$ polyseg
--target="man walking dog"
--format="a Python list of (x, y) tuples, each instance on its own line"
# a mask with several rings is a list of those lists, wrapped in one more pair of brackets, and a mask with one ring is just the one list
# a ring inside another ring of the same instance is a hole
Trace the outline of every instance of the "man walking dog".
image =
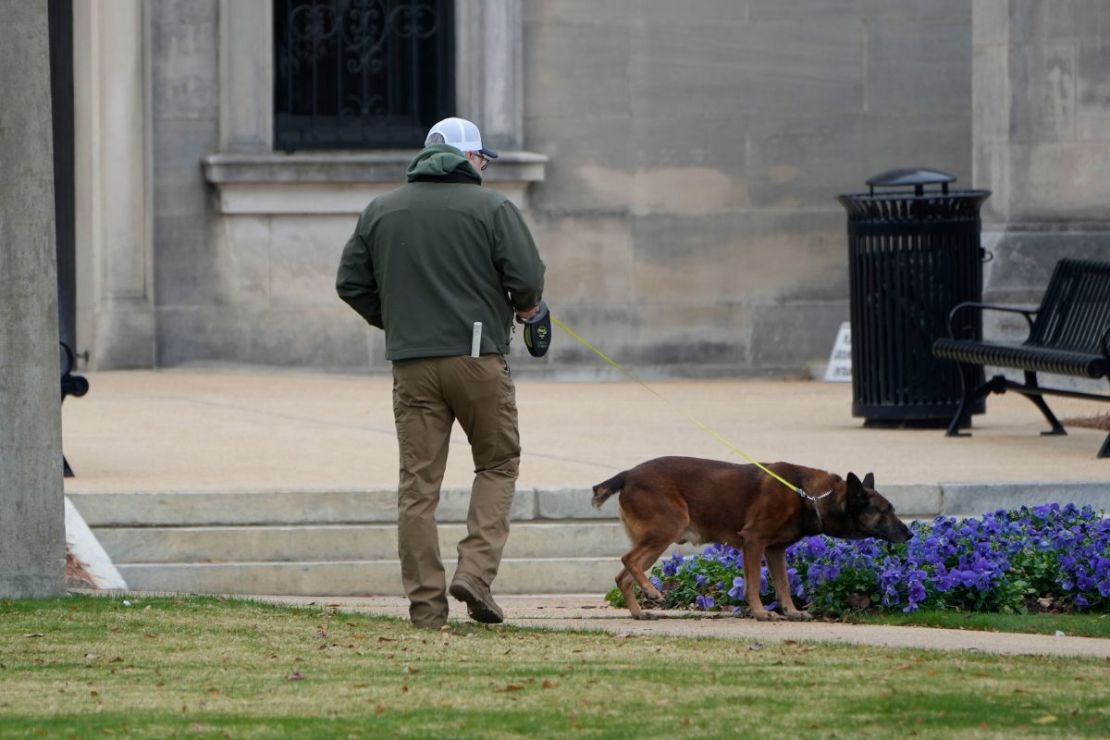
[(518, 209), (503, 195), (482, 187), (482, 173), (498, 153), (484, 146), (477, 125), (463, 119), (447, 118), (429, 130), (424, 148), (407, 169), (407, 185), (374, 199), (363, 212), (343, 252), (337, 276), (337, 294), (373, 326), (385, 329), (386, 357), (393, 362), (393, 404), (400, 453), (399, 518), (399, 557), (413, 625), (435, 629), (445, 625), (448, 614), (446, 579), (440, 555), (435, 517), (453, 423), (457, 418), (470, 443), (475, 469), (465, 536), (458, 544), (458, 565), (449, 592), (465, 604), (471, 618), (484, 623), (501, 623), (503, 614), (490, 593), (509, 531), (508, 517), (517, 479), (520, 450), (515, 391), (506, 360), (513, 317), (525, 322), (540, 315), (545, 267)]

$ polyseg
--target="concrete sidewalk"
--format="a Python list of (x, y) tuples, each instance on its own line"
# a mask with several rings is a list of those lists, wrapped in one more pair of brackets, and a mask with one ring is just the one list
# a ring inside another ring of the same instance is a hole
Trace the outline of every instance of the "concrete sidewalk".
[[(612, 608), (595, 595), (564, 594), (556, 596), (498, 596), (507, 624), (517, 627), (535, 627), (544, 629), (604, 632), (621, 636), (659, 636), (726, 639), (752, 641), (750, 649), (761, 649), (764, 644), (787, 641), (816, 642), (930, 650), (974, 651), (987, 653), (1110, 658), (1110, 640), (1060, 635), (1056, 636), (899, 626), (857, 625), (816, 621), (802, 622), (759, 622), (752, 619), (684, 611), (654, 611), (660, 619), (649, 621), (632, 620), (625, 609)], [(407, 600), (394, 597), (321, 599), (258, 596), (249, 598), (289, 605), (333, 608), (341, 611), (407, 619)], [(464, 607), (451, 599), (452, 618), (467, 624)]]
[[(268, 372), (177, 370), (89, 373), (91, 392), (63, 404), (64, 450), (78, 477), (65, 481), (66, 494), (107, 493), (390, 490), (396, 486), (397, 464), (389, 377)], [(786, 460), (839, 472), (875, 473), (879, 487), (971, 485), (970, 494), (988, 497), (979, 489), (1055, 491), (1057, 500), (1071, 490), (1103, 489), (1110, 478), (1110, 461), (1094, 457), (1106, 433), (1075, 427), (1064, 437), (1041, 437), (1044, 421), (1031, 403), (1016, 394), (989, 397), (987, 415), (975, 417), (974, 437), (947, 439), (941, 430), (869, 430), (850, 415), (851, 389), (847, 384), (771, 380), (722, 380), (718, 381), (659, 381), (654, 388), (760, 461)], [(656, 456), (676, 454), (735, 459), (725, 448), (639, 386), (625, 382), (561, 382), (527, 379), (517, 380), (523, 451), (520, 486), (541, 489), (585, 489), (621, 470)], [(445, 489), (469, 489), (473, 472), (465, 439), (457, 428), (444, 484)], [(1055, 398), (1050, 401), (1059, 418), (1093, 415), (1106, 410), (1095, 402)]]

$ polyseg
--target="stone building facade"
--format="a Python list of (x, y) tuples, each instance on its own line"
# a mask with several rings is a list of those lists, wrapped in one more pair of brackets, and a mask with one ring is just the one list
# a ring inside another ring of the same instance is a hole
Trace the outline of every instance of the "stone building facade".
[[(505, 190), (524, 210), (548, 267), (547, 299), (557, 315), (621, 360), (655, 375), (803, 374), (826, 357), (848, 307), (845, 217), (834, 196), (861, 188), (868, 175), (899, 166), (927, 166), (956, 174), (960, 185), (992, 188), (987, 231), (997, 257), (989, 274), (1010, 298), (1025, 299), (1047, 276), (1038, 240), (1094, 245), (1104, 224), (1106, 134), (1110, 11), (1097, 2), (989, 0), (710, 0), (694, 3), (650, 0), (457, 0), (454, 4), (456, 111), (478, 122), (490, 144), (506, 154), (489, 170), (489, 186)], [(74, 35), (77, 139), (78, 347), (97, 368), (182, 366), (194, 363), (241, 363), (350, 370), (385, 369), (382, 339), (336, 299), (332, 283), (339, 253), (366, 201), (399, 183), (414, 150), (275, 151), (273, 0), (114, 0), (75, 4)], [(597, 361), (560, 335), (547, 359), (517, 362), (519, 369), (571, 376), (599, 373)]]

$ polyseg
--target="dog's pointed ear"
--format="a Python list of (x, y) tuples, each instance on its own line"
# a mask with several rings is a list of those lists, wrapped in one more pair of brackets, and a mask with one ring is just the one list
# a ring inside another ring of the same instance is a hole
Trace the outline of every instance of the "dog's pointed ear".
[(865, 475), (865, 476), (862, 482), (863, 488), (874, 490), (875, 484), (874, 474), (870, 472)]
[(854, 473), (849, 472), (846, 480), (847, 484), (847, 496), (849, 507), (866, 505), (867, 499), (867, 493), (864, 485)]

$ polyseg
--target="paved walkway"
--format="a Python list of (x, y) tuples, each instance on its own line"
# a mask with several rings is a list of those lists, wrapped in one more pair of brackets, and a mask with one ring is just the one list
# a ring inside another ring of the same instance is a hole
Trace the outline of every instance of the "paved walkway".
[[(91, 373), (89, 395), (63, 403), (64, 450), (78, 477), (66, 481), (66, 493), (103, 492), (329, 490), (386, 490), (396, 486), (398, 457), (392, 417), (391, 381), (389, 377), (265, 372), (136, 371)], [(881, 491), (883, 484), (1102, 481), (1110, 480), (1110, 461), (1094, 457), (1105, 433), (1077, 427), (1063, 437), (1040, 437), (1044, 422), (1033, 406), (1015, 393), (988, 399), (989, 414), (975, 418), (974, 437), (947, 439), (941, 430), (869, 430), (850, 415), (851, 391), (849, 385), (768, 380), (659, 381), (657, 390), (761, 461), (787, 460), (841, 473), (874, 471)], [(524, 378), (517, 382), (522, 437), (521, 486), (540, 488), (585, 488), (639, 462), (661, 455), (680, 454), (729, 459), (730, 453), (644, 389), (628, 382), (557, 382)], [(465, 440), (457, 429), (444, 483), (446, 488), (469, 488), (473, 473)], [(1105, 412), (1104, 404), (1060, 398), (1051, 401), (1060, 418)]]
[[(1098, 657), (1110, 660), (1110, 640), (1079, 637), (1000, 633), (915, 627), (858, 625), (820, 622), (759, 622), (752, 619), (727, 616), (702, 616), (686, 611), (662, 612), (659, 620), (639, 621), (628, 618), (626, 610), (611, 608), (597, 595), (561, 595), (557, 596), (497, 596), (509, 625), (562, 630), (604, 631), (612, 634), (750, 640), (755, 648), (765, 643), (789, 640), (868, 645), (893, 648), (974, 651), (987, 653)], [(407, 603), (403, 598), (389, 597), (324, 599), (304, 597), (263, 597), (258, 599), (294, 605), (325, 605), (351, 612), (407, 618)], [(452, 617), (466, 621), (464, 606), (451, 600)]]

